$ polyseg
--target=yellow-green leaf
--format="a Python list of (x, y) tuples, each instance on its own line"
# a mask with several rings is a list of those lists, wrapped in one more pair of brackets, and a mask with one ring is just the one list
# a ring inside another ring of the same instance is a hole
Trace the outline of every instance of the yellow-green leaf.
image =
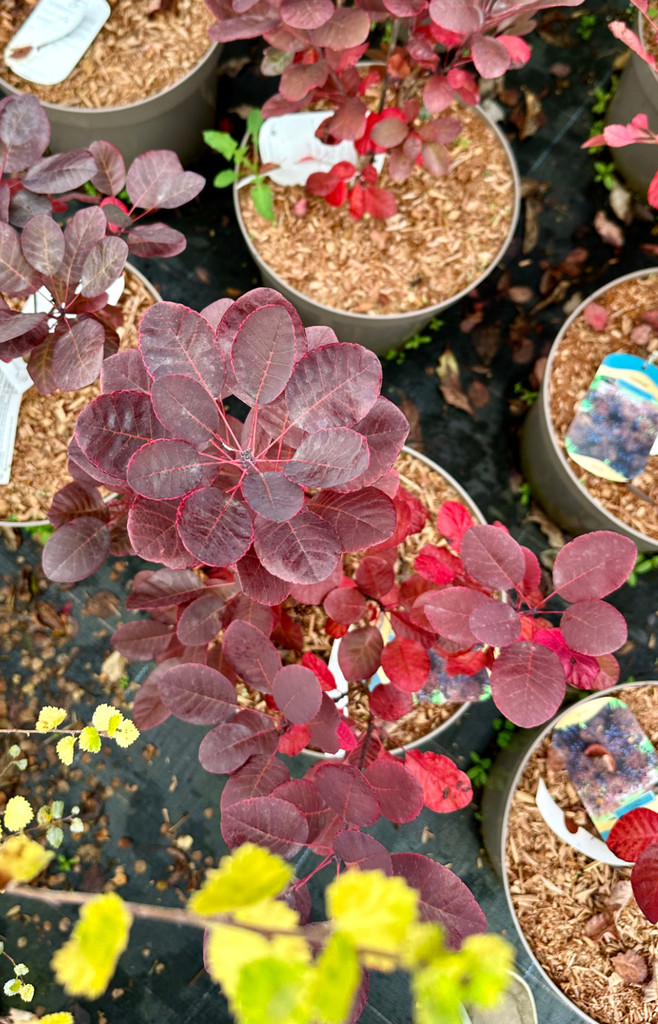
[(131, 720), (122, 718), (113, 730), (111, 720), (110, 724), (109, 735), (113, 737), (119, 747), (126, 748), (136, 741), (140, 737), (140, 732)]
[(460, 1009), (463, 993), (461, 972), (457, 967), (457, 954), (454, 963), (455, 970), (448, 969), (453, 965), (448, 962), (429, 966), (411, 976), (411, 986), (414, 1005), (414, 1024), (464, 1024)]
[(512, 946), (497, 934), (479, 934), (468, 937), (464, 942), (460, 951), (465, 961), (465, 967), (468, 973), (467, 997), (471, 1002), (486, 1007), (494, 1006), (506, 988), (509, 980), (509, 971), (513, 968), (514, 954)]
[(75, 736), (67, 735), (58, 741), (56, 745), (56, 752), (63, 764), (70, 766), (73, 761), (75, 745)]
[(56, 729), (66, 717), (67, 713), (65, 709), (53, 706), (45, 706), (40, 712), (36, 724), (36, 730), (39, 732), (47, 732)]
[(113, 706), (106, 704), (100, 704), (95, 710), (92, 719), (93, 726), (100, 732), (106, 732), (111, 736), (115, 732), (124, 716)]
[(318, 960), (314, 974), (311, 998), (313, 1020), (321, 1024), (340, 1024), (347, 1018), (359, 985), (361, 973), (356, 952), (353, 945), (345, 935), (337, 933), (332, 936)]
[(218, 868), (209, 871), (201, 889), (191, 897), (189, 904), (190, 909), (200, 914), (213, 914), (224, 913), (278, 895), (291, 880), (293, 868), (281, 858), (251, 843), (245, 843), (230, 855), (222, 858)]
[(44, 850), (38, 843), (21, 834), (9, 838), (0, 845), (0, 890), (4, 889), (9, 881), (25, 882), (30, 881), (40, 873), (48, 864), (54, 855), (52, 852)]
[(382, 970), (393, 970), (396, 966), (394, 958), (402, 952), (408, 928), (417, 920), (419, 895), (400, 877), (387, 877), (382, 870), (364, 871), (349, 870), (340, 876), (328, 886), (326, 893), (327, 911), (335, 926), (335, 930), (349, 936), (359, 952), (366, 950), (390, 954), (394, 956), (377, 956), (367, 952), (362, 957), (364, 964)]
[(127, 946), (132, 917), (124, 903), (116, 893), (107, 893), (95, 897), (80, 910), (80, 918), (69, 940), (55, 952), (51, 962), (57, 980), (69, 995), (84, 996), (90, 999), (96, 999), (105, 991), (115, 970), (117, 960)]
[(101, 749), (101, 739), (96, 729), (92, 726), (86, 726), (81, 732), (79, 738), (79, 745), (82, 750), (93, 753), (98, 753)]
[(39, 1024), (74, 1024), (74, 1019), (72, 1014), (68, 1012), (57, 1012), (48, 1014), (39, 1019)]
[(7, 830), (11, 832), (17, 832), (23, 829), (34, 818), (34, 813), (28, 801), (22, 796), (13, 796), (7, 803), (4, 815), (4, 824)]
[(310, 1019), (309, 991), (312, 968), (307, 965), (269, 957), (246, 964), (241, 970), (234, 1005), (234, 1011), (240, 1024), (307, 1024)]

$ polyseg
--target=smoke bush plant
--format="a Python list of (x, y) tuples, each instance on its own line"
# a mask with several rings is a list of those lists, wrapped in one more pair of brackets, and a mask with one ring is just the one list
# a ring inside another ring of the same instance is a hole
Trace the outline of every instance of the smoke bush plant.
[[(546, 7), (578, 6), (583, 0), (560, 0), (550, 3), (522, 0), (360, 0), (351, 8), (335, 0), (260, 0), (246, 7), (238, 0), (204, 0), (218, 23), (210, 29), (211, 38), (221, 42), (263, 36), (267, 44), (261, 67), (264, 75), (281, 76), (277, 93), (265, 103), (262, 111), (264, 118), (304, 110), (321, 101), (333, 109), (316, 133), (323, 142), (354, 141), (359, 158), (357, 165), (342, 160), (329, 171), (311, 174), (307, 189), (338, 207), (348, 200), (350, 213), (357, 220), (365, 213), (385, 219), (397, 211), (393, 193), (376, 185), (378, 174), (372, 162), (373, 153), (386, 153), (388, 172), (393, 181), (404, 182), (419, 163), (437, 177), (447, 173), (451, 164), (447, 147), (460, 133), (459, 119), (441, 116), (457, 100), (470, 105), (479, 102), (476, 74), (491, 80), (528, 61), (531, 51), (522, 37), (534, 28), (533, 15)], [(376, 68), (363, 78), (355, 66), (359, 60), (382, 40), (387, 53), (384, 71)], [(382, 81), (378, 109), (369, 111), (363, 96), (367, 87)]]
[[(202, 176), (183, 170), (176, 154), (167, 150), (151, 151), (136, 157), (127, 172), (119, 150), (107, 141), (94, 141), (88, 148), (42, 157), (50, 138), (50, 121), (35, 96), (26, 95), (0, 100), (0, 292), (6, 297), (26, 297), (44, 288), (52, 302), (49, 312), (20, 313), (0, 299), (0, 360), (7, 362), (24, 355), (32, 381), (43, 394), (57, 389), (74, 390), (91, 383), (98, 378), (103, 358), (118, 351), (121, 311), (108, 304), (107, 288), (120, 276), (130, 253), (137, 256), (174, 256), (185, 249), (185, 236), (161, 223), (137, 223), (156, 209), (173, 209), (194, 198), (205, 185)], [(62, 231), (52, 213), (65, 210), (70, 199), (82, 200), (88, 207), (76, 212)], [(70, 192), (88, 184), (93, 187), (85, 193)], [(127, 203), (117, 197), (127, 191)]]
[(658, 813), (647, 807), (639, 807), (626, 812), (615, 824), (610, 832), (606, 841), (613, 853), (623, 860), (634, 863), (631, 875), (631, 883), (634, 896), (641, 911), (653, 925), (658, 921)]

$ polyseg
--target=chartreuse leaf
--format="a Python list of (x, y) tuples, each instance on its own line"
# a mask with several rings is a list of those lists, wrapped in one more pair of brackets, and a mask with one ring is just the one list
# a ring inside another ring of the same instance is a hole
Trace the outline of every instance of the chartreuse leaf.
[[(365, 966), (387, 971), (395, 969), (395, 964), (390, 957), (401, 954), (409, 927), (417, 921), (419, 896), (400, 876), (388, 877), (380, 870), (359, 872), (345, 872), (329, 885), (326, 892), (327, 914), (333, 921), (335, 931), (349, 937), (358, 948), (373, 951), (363, 954), (362, 959)], [(377, 951), (390, 956), (377, 956)]]
[[(221, 985), (225, 994), (231, 1003), (232, 1011), (236, 1012), (235, 1001), (239, 985), (241, 972), (246, 965), (256, 960), (271, 959), (280, 959), (289, 963), (309, 964), (311, 959), (310, 949), (306, 941), (295, 933), (299, 926), (299, 914), (282, 902), (271, 900), (264, 900), (259, 903), (237, 909), (232, 915), (237, 925), (214, 925), (210, 927), (206, 953), (207, 967), (211, 977)], [(290, 935), (281, 934), (271, 935), (248, 930), (239, 924), (259, 928), (266, 927), (279, 932), (290, 931)]]
[(224, 169), (216, 174), (213, 180), (213, 185), (217, 188), (222, 188), (227, 187), (237, 181), (238, 175), (236, 171), (229, 169)]
[(69, 940), (55, 952), (51, 962), (57, 980), (69, 995), (84, 996), (90, 999), (97, 999), (105, 991), (114, 973), (118, 958), (127, 946), (132, 917), (125, 904), (115, 892), (96, 896), (81, 908), (79, 920)]
[(305, 964), (269, 957), (246, 964), (241, 970), (235, 1000), (234, 1011), (241, 1024), (306, 1024), (311, 1021), (310, 988), (313, 968)]
[(414, 1024), (462, 1024), (462, 1019), (459, 1009), (463, 992), (463, 986), (457, 957), (455, 957), (449, 971), (447, 964), (442, 962), (430, 965), (412, 975), (411, 982), (412, 995), (414, 1000)]
[(201, 889), (190, 898), (189, 905), (191, 910), (200, 914), (216, 914), (223, 913), (276, 896), (285, 888), (293, 874), (293, 868), (281, 858), (260, 847), (246, 842), (231, 854), (221, 859), (219, 868), (209, 871)]
[(506, 987), (509, 971), (513, 965), (513, 949), (501, 936), (494, 934), (478, 934), (467, 937), (460, 950), (468, 976), (465, 998), (479, 1005), (489, 1007), (495, 1005)]
[(415, 1024), (461, 1024), (460, 1008), (461, 1003), (473, 1003), (487, 1008), (495, 1005), (506, 986), (513, 961), (513, 949), (499, 935), (476, 935), (468, 937), (457, 952), (439, 948), (428, 932), (424, 940), (415, 944), (415, 956), (426, 960), (427, 966), (412, 974), (412, 988), (415, 1004)]
[(43, 849), (40, 845), (23, 834), (19, 834), (9, 838), (0, 845), (0, 890), (3, 890), (9, 881), (24, 882), (32, 880), (37, 875), (48, 865), (54, 854)]
[(312, 984), (311, 995), (312, 1019), (319, 1024), (339, 1024), (347, 1018), (360, 982), (361, 973), (356, 952), (353, 943), (342, 933), (335, 933), (331, 937), (317, 962)]

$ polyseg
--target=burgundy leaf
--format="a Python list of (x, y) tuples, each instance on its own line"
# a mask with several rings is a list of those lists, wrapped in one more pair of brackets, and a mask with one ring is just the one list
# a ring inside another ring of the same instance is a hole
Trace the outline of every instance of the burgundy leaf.
[(215, 343), (212, 328), (202, 316), (181, 304), (168, 302), (159, 302), (152, 306), (143, 317), (139, 329), (139, 348), (150, 375), (155, 379), (172, 374), (182, 374), (193, 378), (208, 390), (213, 397), (219, 397), (225, 378), (225, 367), (221, 351)]
[[(367, 40), (370, 28), (370, 19), (367, 12), (358, 8), (336, 7), (329, 21), (311, 31), (310, 38), (313, 45), (337, 51), (355, 47)], [(292, 1), (284, 0), (284, 3)]]
[(177, 624), (177, 636), (183, 644), (194, 646), (204, 645), (215, 639), (222, 627), (222, 614), (225, 604), (224, 599), (217, 594), (206, 593), (196, 599), (183, 610)]
[(135, 349), (129, 349), (120, 352), (104, 360), (101, 368), (100, 379), (100, 390), (105, 393), (114, 391), (133, 390), (148, 392), (150, 388), (150, 380), (139, 351)]
[(396, 721), (413, 709), (414, 705), (411, 694), (400, 691), (392, 684), (378, 684), (370, 694), (370, 709), (373, 715), (386, 721)]
[(279, 90), (282, 97), (289, 101), (296, 102), (302, 100), (313, 90), (324, 85), (330, 72), (326, 60), (320, 60), (311, 64), (298, 63), (289, 65), (284, 70), (281, 76)]
[(140, 209), (173, 209), (187, 203), (198, 195), (205, 185), (205, 180), (201, 175), (183, 170), (179, 158), (172, 150), (150, 150), (137, 157), (130, 166), (126, 179), (126, 188), (132, 204)]
[(52, 353), (52, 375), (57, 387), (67, 390), (74, 390), (89, 385), (98, 378), (102, 366), (105, 337), (104, 327), (97, 320), (90, 318), (79, 318), (60, 321), (55, 335)]
[(342, 816), (343, 820), (361, 827), (367, 827), (375, 824), (380, 815), (379, 803), (373, 788), (358, 769), (345, 764), (336, 764), (324, 763), (315, 772), (314, 779), (323, 798), (332, 809)]
[(23, 186), (33, 192), (42, 194), (68, 191), (79, 187), (89, 181), (97, 169), (95, 160), (88, 149), (77, 149), (42, 158), (31, 166), (23, 178)]
[(223, 641), (223, 653), (228, 662), (247, 685), (261, 692), (271, 692), (272, 681), (281, 668), (281, 659), (274, 645), (264, 633), (253, 625), (240, 619), (235, 619), (225, 630)]
[(187, 242), (184, 234), (160, 222), (152, 224), (140, 225), (132, 228), (126, 235), (126, 241), (131, 254), (138, 257), (155, 258), (162, 258), (176, 256), (185, 250)]
[(181, 664), (170, 668), (160, 676), (158, 684), (159, 695), (164, 705), (181, 720), (193, 724), (208, 725), (226, 722), (236, 710), (237, 700), (234, 688), (228, 679), (221, 673), (207, 665), (193, 664)]
[(364, 615), (366, 608), (366, 600), (358, 589), (351, 587), (339, 587), (329, 592), (324, 600), (324, 610), (334, 621), (346, 625), (350, 625), (356, 622)]
[(462, 645), (464, 648), (469, 647), (475, 642), (476, 638), (470, 626), (470, 616), (479, 605), (485, 604), (490, 600), (485, 594), (467, 587), (454, 586), (433, 594), (424, 607), (426, 618), (434, 629), (443, 636)]
[(85, 260), (95, 245), (104, 238), (107, 228), (107, 220), (103, 210), (98, 207), (90, 207), (76, 212), (64, 229), (65, 250), (63, 263), (59, 271), (59, 277), (63, 279), (67, 292), (71, 286), (76, 286), (80, 278)]
[(228, 846), (232, 849), (246, 842), (251, 842), (285, 858), (293, 858), (308, 840), (308, 827), (305, 816), (293, 804), (269, 795), (262, 797), (256, 797), (228, 806), (222, 815), (221, 826), (222, 835)]
[(652, 843), (643, 850), (639, 855), (631, 873), (631, 882), (633, 889), (633, 893), (640, 909), (647, 919), (653, 924), (658, 923), (658, 843)]
[[(230, 722), (219, 725), (206, 734), (199, 747), (199, 760), (204, 769), (215, 774), (223, 774), (235, 771), (253, 754), (269, 756), (276, 751), (278, 742), (278, 732), (273, 728), (262, 727), (257, 733), (241, 719), (242, 712)], [(269, 721), (265, 716), (261, 716), (265, 722)]]
[(290, 771), (281, 759), (273, 756), (253, 755), (235, 772), (228, 778), (222, 792), (220, 807), (222, 814), (228, 806), (253, 797), (270, 795), (279, 786), (287, 782), (290, 777)]
[(394, 853), (392, 857), (394, 875), (404, 878), (410, 886), (420, 893), (419, 911), (421, 920), (439, 923), (446, 931), (447, 943), (456, 950), (468, 936), (486, 931), (487, 925), (486, 918), (467, 886), (449, 869), (418, 853)]
[(277, 673), (272, 683), (272, 692), (277, 705), (286, 719), (294, 724), (305, 724), (313, 720), (318, 713), (322, 702), (322, 690), (314, 672), (300, 665), (288, 665), (281, 668)]
[(306, 430), (313, 431), (329, 427), (352, 425), (365, 417), (379, 396), (382, 376), (381, 364), (375, 354), (355, 344), (343, 343), (338, 349), (333, 345), (314, 349), (297, 362), (285, 390), (285, 398), (293, 422)]
[(270, 288), (261, 287), (249, 291), (227, 306), (222, 314), (220, 322), (217, 327), (216, 340), (223, 352), (228, 355), (230, 352), (238, 331), (245, 320), (253, 311), (265, 305), (280, 306), (286, 310), (290, 318), (295, 335), (295, 358), (299, 359), (308, 349), (306, 334), (299, 315), (293, 305), (278, 292)]
[(380, 666), (383, 643), (381, 632), (372, 625), (355, 630), (351, 630), (342, 638), (338, 651), (338, 660), (341, 671), (348, 681), (355, 681), (367, 679), (375, 673)]
[(414, 775), (402, 762), (392, 759), (378, 759), (365, 769), (365, 776), (374, 790), (380, 805), (381, 813), (390, 821), (397, 823), (405, 823), (415, 819), (421, 812), (424, 802), (423, 786)]
[(106, 291), (119, 277), (123, 271), (128, 255), (128, 247), (125, 241), (117, 236), (107, 236), (96, 244), (85, 259), (81, 272), (80, 285), (81, 294), (88, 297), (96, 296)]
[(560, 627), (565, 642), (576, 651), (587, 655), (594, 656), (610, 653), (623, 645), (627, 638), (627, 627), (623, 614), (606, 602), (601, 600), (578, 601), (566, 609), (561, 618)]
[(260, 33), (266, 33), (272, 31), (280, 26), (280, 19), (271, 15), (258, 14), (251, 16), (247, 15), (239, 17), (231, 15), (227, 20), (213, 24), (210, 29), (208, 34), (213, 41), (222, 42), (251, 38)]
[(198, 381), (189, 376), (181, 374), (168, 374), (157, 378), (153, 383), (151, 393), (154, 410), (161, 423), (174, 436), (197, 446), (205, 447), (220, 428), (220, 418), (216, 401)]
[(253, 625), (267, 636), (271, 634), (275, 625), (275, 617), (273, 609), (261, 603), (249, 598), (244, 594), (239, 592), (227, 602), (224, 615), (224, 625), (226, 629), (231, 622), (239, 619)]
[(69, 444), (67, 451), (69, 458), (69, 471), (73, 477), (81, 482), (92, 482), (96, 484), (103, 484), (113, 490), (117, 485), (117, 478), (104, 473), (92, 464), (82, 452), (74, 437)]
[(632, 540), (612, 531), (597, 531), (571, 540), (558, 552), (553, 569), (553, 580), (556, 591), (567, 601), (593, 600), (602, 598), (623, 585), (634, 566), (637, 556), (637, 550)]
[(474, 608), (469, 618), (469, 625), (472, 632), (480, 642), (495, 647), (504, 647), (518, 639), (521, 633), (521, 621), (517, 612), (512, 606), (493, 599), (489, 599)]
[(431, 666), (429, 656), (424, 648), (418, 641), (402, 637), (396, 637), (383, 648), (381, 656), (381, 667), (392, 683), (400, 690), (404, 692), (416, 692), (422, 689), (428, 679)]
[(306, 30), (316, 29), (330, 20), (334, 12), (334, 5), (328, 0), (282, 0), (280, 9), (281, 17), (284, 24), (292, 28)]
[(234, 375), (232, 390), (236, 396), (247, 403), (264, 405), (274, 400), (284, 389), (290, 378), (295, 360), (295, 334), (291, 318), (286, 309), (279, 305), (266, 305), (252, 311), (240, 325), (231, 349), (231, 364)]
[(14, 97), (7, 97), (0, 107), (0, 159), (7, 174), (11, 174), (31, 166), (37, 161), (48, 145), (50, 138), (50, 123), (47, 115), (36, 97), (30, 94), (25, 94)]
[(342, 721), (341, 717), (335, 706), (334, 702), (324, 692), (320, 711), (314, 720), (310, 724), (311, 736), (309, 745), (329, 754), (336, 753), (340, 748), (340, 742), (338, 736), (338, 729)]
[(286, 599), (290, 592), (290, 584), (269, 573), (262, 564), (252, 546), (235, 565), (235, 572), (241, 588), (247, 597), (266, 605), (277, 605)]
[(558, 655), (547, 647), (528, 641), (520, 641), (503, 650), (496, 659), (491, 674), (492, 695), (497, 706), (506, 717), (523, 728), (532, 728), (548, 720), (558, 709), (564, 697), (566, 686), (565, 673)]
[(431, 19), (442, 29), (464, 36), (468, 36), (478, 32), (482, 25), (483, 15), (481, 8), (477, 3), (469, 3), (465, 2), (457, 3), (452, 0), (431, 0), (429, 10)]
[(134, 578), (131, 591), (126, 601), (126, 609), (149, 610), (165, 608), (187, 603), (191, 599), (203, 588), (203, 583), (197, 574), (188, 569), (174, 570), (166, 568), (154, 571), (139, 572)]
[(251, 508), (266, 519), (275, 522), (284, 522), (294, 517), (301, 509), (304, 503), (304, 489), (281, 472), (273, 471), (260, 472), (256, 470), (245, 475), (242, 482), (242, 494)]
[(338, 586), (341, 581), (343, 574), (342, 562), (338, 562), (331, 574), (324, 580), (316, 584), (307, 585), (299, 584), (295, 584), (291, 589), (291, 596), (298, 604), (315, 605), (323, 604), (322, 603), (328, 592)]
[(286, 464), (285, 473), (291, 480), (308, 487), (332, 487), (346, 482), (363, 473), (367, 468), (369, 460), (368, 443), (364, 436), (354, 430), (342, 427), (319, 430), (309, 434), (300, 444), (293, 458)]
[(349, 868), (355, 868), (362, 871), (379, 870), (390, 876), (393, 872), (391, 857), (385, 846), (373, 837), (358, 831), (344, 830), (338, 833), (333, 845), (334, 854)]
[(129, 485), (138, 495), (157, 500), (167, 500), (180, 497), (209, 482), (216, 476), (217, 463), (197, 453), (196, 448), (184, 441), (175, 439), (159, 439), (147, 443), (135, 452), (128, 463), (126, 478)]
[(308, 844), (311, 845), (315, 843), (334, 816), (321, 796), (315, 782), (310, 779), (292, 779), (277, 787), (273, 794), (278, 799), (286, 800), (295, 806), (304, 814), (308, 827)]
[(173, 631), (171, 625), (150, 619), (130, 621), (120, 625), (114, 633), (112, 639), (113, 647), (130, 660), (143, 661), (151, 660), (166, 650), (173, 635)]
[(136, 392), (124, 391), (100, 395), (82, 410), (76, 422), (75, 437), (84, 455), (102, 471), (120, 479), (125, 479), (128, 463), (133, 454), (147, 442), (163, 436), (164, 431), (155, 415), (149, 395)]
[(72, 482), (66, 485), (55, 494), (51, 505), (48, 511), (49, 522), (56, 528), (81, 516), (94, 516), (104, 521), (109, 518), (109, 511), (100, 493), (96, 487), (76, 482)]
[(98, 140), (93, 142), (88, 146), (96, 161), (97, 171), (90, 180), (93, 186), (105, 196), (116, 196), (124, 187), (126, 175), (124, 160), (118, 148), (108, 141)]
[(510, 67), (511, 59), (509, 52), (502, 42), (490, 36), (476, 35), (472, 41), (471, 50), (474, 65), (479, 74), (484, 78), (490, 79), (500, 77)]
[(391, 539), (395, 526), (395, 507), (390, 497), (374, 487), (367, 487), (357, 492), (349, 493), (327, 490), (320, 491), (309, 503), (309, 510), (315, 513), (334, 529), (344, 551), (359, 551)]
[(43, 553), (43, 570), (48, 579), (60, 583), (76, 582), (89, 576), (101, 566), (110, 552), (111, 536), (107, 525), (96, 517), (82, 516), (62, 526), (48, 538)]
[(327, 578), (338, 563), (341, 553), (341, 545), (331, 525), (310, 511), (304, 509), (288, 521), (272, 525), (272, 521), (258, 517), (255, 524), (254, 545), (259, 558), (267, 570), (274, 575), (289, 582), (309, 584), (317, 583)]
[(25, 346), (25, 352), (29, 351), (33, 346), (42, 342), (48, 333), (48, 318), (46, 313), (31, 314), (0, 308), (0, 342), (3, 346), (2, 357), (4, 362), (7, 358), (8, 349), (6, 343), (20, 338)]
[(21, 237), (21, 247), (26, 260), (37, 270), (47, 275), (54, 275), (61, 265), (64, 254), (65, 245), (63, 232), (50, 215), (42, 214), (36, 216), (29, 220), (23, 229)]
[(135, 553), (146, 560), (162, 563), (171, 569), (182, 569), (199, 563), (187, 550), (179, 538), (176, 521), (178, 508), (178, 501), (165, 502), (136, 497), (131, 505), (128, 517), (128, 533)]
[(658, 813), (647, 807), (637, 807), (626, 812), (615, 823), (610, 831), (606, 840), (607, 845), (617, 857), (630, 862), (636, 861), (643, 850), (650, 845), (658, 842)]
[[(326, 133), (335, 139), (356, 141), (363, 136), (366, 124), (367, 108), (359, 97), (353, 97), (342, 98), (336, 112), (325, 121), (317, 131)], [(320, 328), (312, 327), (307, 330), (313, 333), (308, 333), (309, 349), (317, 347), (323, 344), (335, 343), (338, 339), (330, 328), (321, 328), (323, 334), (319, 333)], [(327, 54), (328, 63), (333, 66), (333, 55), (330, 50)], [(353, 9), (342, 8), (335, 11), (342, 10), (346, 12)]]
[(372, 128), (370, 134), (371, 140), (377, 145), (385, 149), (390, 149), (401, 144), (407, 136), (409, 129), (406, 122), (396, 117), (390, 117), (376, 123)]
[(242, 503), (234, 497), (212, 487), (203, 487), (184, 498), (179, 508), (178, 527), (180, 536), (186, 548), (200, 561), (209, 565), (222, 566), (234, 563), (244, 555), (252, 542), (253, 530), (250, 514)]
[(132, 710), (133, 721), (142, 732), (155, 727), (168, 719), (171, 713), (161, 701), (158, 690), (158, 677), (170, 667), (170, 663), (164, 662), (155, 668), (140, 686), (135, 697)]
[(37, 290), (41, 283), (41, 278), (39, 274), (24, 257), (19, 233), (7, 223), (0, 221), (0, 291), (17, 296), (26, 296)]
[(379, 599), (385, 596), (392, 588), (395, 582), (395, 576), (393, 568), (385, 559), (377, 556), (367, 556), (359, 564), (354, 577), (359, 587), (364, 594)]
[(528, 596), (540, 586), (541, 580), (541, 566), (535, 554), (526, 547), (522, 547), (526, 565), (525, 574), (519, 588), (521, 594)]
[(511, 536), (497, 527), (484, 524), (476, 524), (466, 531), (461, 541), (461, 556), (466, 569), (479, 582), (491, 588), (507, 590), (517, 586), (523, 580), (525, 573), (525, 559), (520, 546)]

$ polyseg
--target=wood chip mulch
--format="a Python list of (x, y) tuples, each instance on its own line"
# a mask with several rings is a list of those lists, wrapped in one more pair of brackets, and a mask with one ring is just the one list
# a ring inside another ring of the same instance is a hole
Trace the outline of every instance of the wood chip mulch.
[(248, 232), (264, 261), (285, 281), (314, 300), (340, 310), (377, 315), (395, 314), (434, 305), (460, 292), (497, 260), (509, 230), (513, 211), (513, 187), (508, 158), (491, 127), (467, 107), (447, 112), (461, 119), (465, 130), (451, 148), (453, 163), (449, 174), (438, 179), (419, 166), (405, 183), (392, 182), (384, 171), (377, 183), (393, 192), (398, 202), (398, 214), (388, 220), (352, 220), (346, 207), (332, 208), (321, 198), (308, 195), (307, 213), (299, 218), (293, 211), (294, 204), (307, 195), (304, 188), (272, 185), (276, 225), (258, 216), (246, 188), (239, 192), (242, 215)]
[[(55, 493), (72, 479), (68, 471), (67, 449), (72, 437), (78, 413), (99, 393), (98, 383), (72, 392), (57, 391), (51, 395), (41, 395), (33, 386), (24, 394), (21, 404), (10, 480), (9, 484), (0, 486), (0, 519), (21, 523), (44, 520)], [(137, 345), (137, 329), (142, 316), (153, 303), (153, 297), (138, 278), (128, 273), (126, 277), (126, 287), (119, 303), (125, 317), (124, 324), (119, 329), (122, 348)]]
[(111, 11), (110, 17), (74, 70), (63, 82), (50, 86), (42, 86), (26, 81), (12, 72), (2, 60), (3, 49), (35, 7), (38, 0), (4, 0), (0, 4), (0, 76), (17, 89), (35, 94), (40, 100), (67, 106), (92, 109), (130, 104), (151, 96), (176, 83), (198, 64), (211, 46), (208, 31), (214, 20), (202, 0), (180, 0), (168, 9), (149, 14), (147, 0), (109, 0)]
[[(654, 336), (652, 342), (645, 348), (630, 341), (631, 330), (641, 324), (642, 315), (652, 310), (658, 310), (658, 274), (615, 285), (596, 301), (611, 312), (605, 330), (597, 331), (581, 316), (576, 319), (564, 336), (555, 357), (550, 383), (550, 407), (553, 424), (559, 444), (564, 450), (564, 439), (570, 424), (603, 358), (612, 352), (622, 352), (646, 358), (658, 345), (658, 337)], [(567, 457), (571, 469), (593, 497), (611, 513), (629, 526), (654, 539), (658, 539), (658, 459), (650, 456), (645, 470), (631, 482), (654, 501), (653, 505), (639, 497), (624, 484), (608, 481), (589, 473)]]
[[(573, 1003), (601, 1024), (656, 1024), (658, 1020), (658, 931), (640, 912), (631, 894), (627, 901), (631, 868), (616, 869), (585, 857), (557, 837), (544, 822), (535, 804), (538, 779), (543, 778), (554, 800), (580, 826), (596, 831), (548, 738), (530, 759), (512, 803), (508, 832), (506, 866), (514, 908), (523, 931), (543, 969)], [(637, 717), (654, 744), (658, 744), (658, 703), (655, 685), (627, 689), (621, 695)], [(615, 968), (614, 956), (632, 952), (646, 964), (648, 978), (643, 982), (625, 980)], [(613, 928), (597, 938), (604, 913)]]

